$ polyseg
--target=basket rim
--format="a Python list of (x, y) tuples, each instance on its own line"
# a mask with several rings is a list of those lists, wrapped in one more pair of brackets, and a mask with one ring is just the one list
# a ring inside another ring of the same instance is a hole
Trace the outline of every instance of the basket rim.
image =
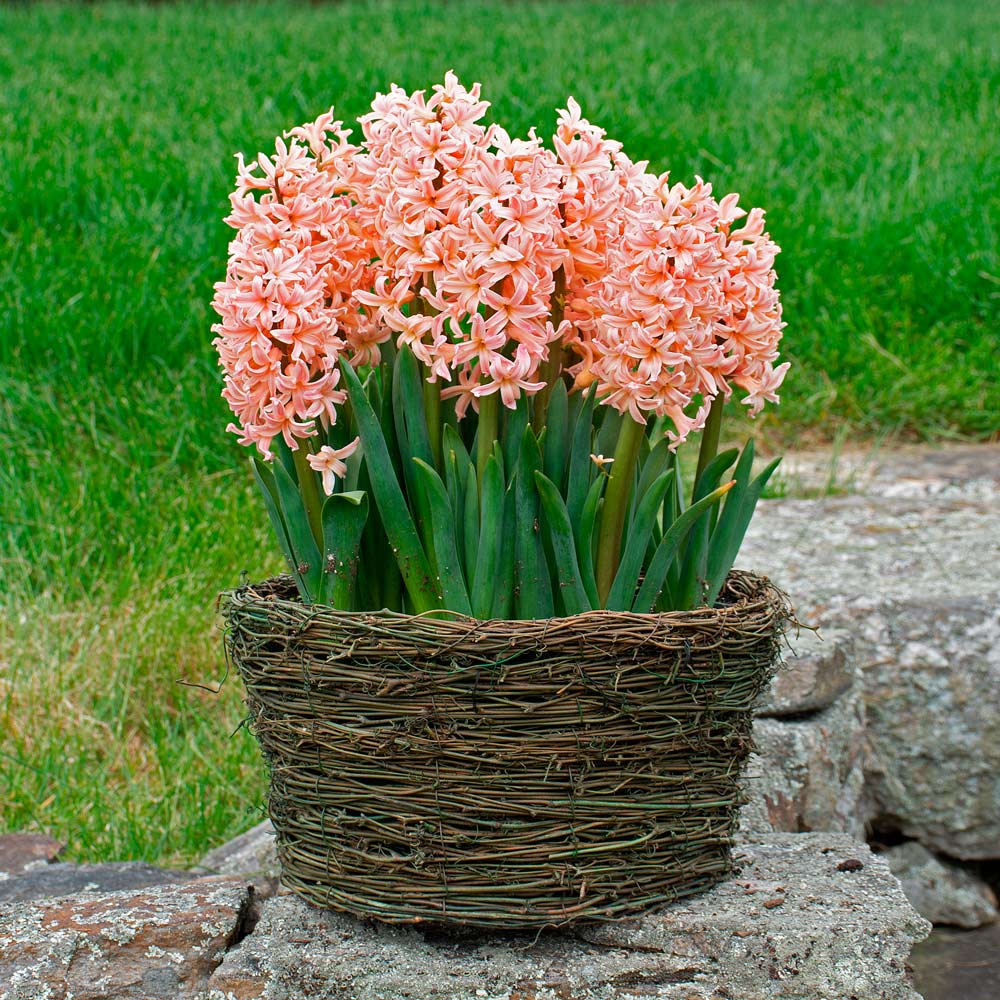
[(421, 628), (449, 634), (497, 632), (515, 628), (522, 637), (534, 633), (547, 636), (562, 630), (613, 624), (619, 627), (633, 624), (657, 630), (672, 624), (722, 622), (762, 613), (794, 623), (794, 610), (787, 595), (766, 576), (744, 570), (732, 570), (723, 588), (723, 594), (733, 594), (736, 599), (718, 606), (705, 606), (684, 611), (638, 612), (597, 609), (571, 615), (537, 619), (480, 619), (447, 609), (439, 609), (417, 615), (387, 609), (359, 611), (341, 610), (329, 605), (313, 605), (282, 594), (296, 594), (292, 576), (283, 574), (224, 591), (218, 597), (218, 607), (227, 617), (245, 611), (279, 612), (302, 619), (302, 624), (365, 625), (419, 623)]

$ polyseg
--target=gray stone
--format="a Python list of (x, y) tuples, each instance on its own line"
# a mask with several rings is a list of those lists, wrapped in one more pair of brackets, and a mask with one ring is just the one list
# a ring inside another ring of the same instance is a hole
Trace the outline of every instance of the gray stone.
[(222, 845), (208, 852), (199, 863), (198, 870), (220, 874), (277, 877), (279, 870), (279, 865), (275, 843), (274, 829), (271, 821), (267, 819)]
[(85, 891), (109, 892), (190, 881), (198, 876), (188, 872), (163, 869), (142, 862), (122, 862), (87, 865), (56, 863), (32, 868), (16, 877), (0, 882), (0, 903), (65, 896)]
[(252, 891), (243, 880), (210, 878), (184, 884), (108, 893), (88, 893), (52, 900), (0, 904), (0, 1000), (172, 1000), (203, 997), (209, 978), (227, 950), (253, 924)]
[(936, 925), (950, 925), (970, 929), (993, 923), (998, 916), (996, 895), (984, 881), (962, 867), (938, 858), (917, 842), (911, 841), (885, 850), (882, 854), (894, 875), (898, 878), (907, 897), (920, 914)]
[(255, 932), (230, 951), (211, 976), (206, 1000), (284, 1000), (291, 997), (352, 1000), (635, 1000), (646, 996), (665, 1000), (771, 1000), (846, 1000), (850, 997), (886, 1000), (919, 1000), (908, 979), (906, 962), (911, 946), (931, 929), (910, 907), (884, 862), (843, 834), (773, 835), (768, 841), (745, 846), (741, 874), (705, 894), (630, 923), (596, 926), (579, 932), (511, 935), (457, 933), (378, 925), (315, 909), (290, 895), (265, 900)]
[(850, 496), (808, 500), (772, 500), (761, 504), (738, 563), (769, 575), (793, 597), (800, 619), (826, 627), (838, 627), (854, 634), (864, 678), (868, 742), (865, 765), (870, 817), (892, 825), (935, 850), (960, 859), (1000, 858), (1000, 715), (995, 708), (1000, 679), (1000, 503), (995, 492), (987, 499), (948, 496), (913, 499)]
[(830, 628), (820, 632), (804, 629), (788, 636), (788, 649), (768, 691), (763, 695), (756, 709), (757, 715), (767, 717), (784, 717), (819, 711), (828, 707), (854, 684), (858, 678), (853, 639), (850, 633), (842, 629)]
[(777, 474), (792, 495), (834, 491), (893, 498), (910, 497), (989, 500), (995, 496), (1000, 485), (1000, 444), (953, 445), (938, 447), (894, 445), (887, 450), (805, 451), (786, 456)]
[(753, 726), (757, 752), (749, 761), (746, 778), (749, 800), (741, 811), (741, 831), (747, 835), (778, 831), (844, 831), (861, 840), (864, 834), (863, 793), (864, 714), (861, 687), (857, 684), (828, 708), (810, 715), (791, 718), (757, 718)]

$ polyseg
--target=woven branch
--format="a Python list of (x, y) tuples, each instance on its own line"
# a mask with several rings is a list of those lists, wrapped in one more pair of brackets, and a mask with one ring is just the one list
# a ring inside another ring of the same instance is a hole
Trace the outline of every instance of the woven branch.
[(287, 577), (228, 593), (223, 601), (228, 651), (245, 681), (250, 723), (271, 770), (269, 802), (285, 884), (312, 903), (392, 922), (432, 920), (498, 927), (539, 927), (631, 915), (707, 888), (726, 876), (742, 793), (739, 779), (751, 745), (752, 706), (770, 676), (790, 612), (785, 599), (767, 580), (734, 571), (717, 608), (650, 615), (597, 611), (568, 618), (536, 621), (480, 621), (455, 615), (441, 618), (341, 611), (298, 603)]

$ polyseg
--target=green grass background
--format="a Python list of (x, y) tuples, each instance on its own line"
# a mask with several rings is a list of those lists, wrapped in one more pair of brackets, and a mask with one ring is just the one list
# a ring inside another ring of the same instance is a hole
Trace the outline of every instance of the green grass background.
[(465, 81), (481, 80), (497, 118), (518, 133), (537, 123), (545, 135), (569, 93), (636, 157), (689, 182), (695, 173), (768, 209), (769, 229), (783, 248), (778, 267), (788, 323), (784, 355), (794, 363), (779, 407), (760, 426), (774, 444), (852, 437), (991, 437), (1000, 431), (996, 313), (1000, 298), (1000, 156), (1000, 7), (986, 3), (679, 3), (388, 3), (1, 7), (0, 13), (0, 582), (0, 829), (39, 829), (69, 840), (71, 857), (187, 861), (257, 818), (264, 784), (252, 741), (240, 731), (240, 695), (232, 679), (217, 696), (176, 682), (219, 680), (224, 668), (212, 603), (219, 589), (278, 568), (278, 559), (239, 450), (229, 435), (209, 334), (211, 284), (223, 274), (229, 230), (221, 223), (234, 172), (233, 152), (270, 148), (277, 133), (334, 105), (351, 120), (387, 85), (430, 86), (453, 67)]

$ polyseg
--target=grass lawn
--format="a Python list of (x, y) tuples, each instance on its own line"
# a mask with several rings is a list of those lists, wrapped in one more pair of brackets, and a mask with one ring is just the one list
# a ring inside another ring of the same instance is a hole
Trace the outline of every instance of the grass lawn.
[(234, 172), (233, 151), (267, 149), (277, 133), (335, 104), (341, 118), (356, 118), (378, 88), (430, 86), (453, 67), (465, 81), (481, 80), (498, 118), (518, 132), (537, 122), (550, 135), (554, 111), (570, 93), (636, 157), (689, 181), (696, 173), (769, 209), (769, 228), (785, 251), (778, 261), (788, 324), (784, 354), (795, 366), (762, 428), (773, 442), (836, 436), (989, 437), (1000, 432), (996, 313), (1000, 302), (1000, 167), (995, 126), (1000, 97), (1000, 7), (986, 3), (583, 3), (556, 0), (536, 3), (349, 2), (325, 5), (0, 7), (0, 242), (0, 829), (36, 829), (69, 840), (73, 858), (184, 862), (256, 820), (264, 781), (252, 741), (242, 730), (239, 686), (231, 679), (217, 696), (176, 682), (217, 682), (225, 672), (213, 598), (246, 571), (255, 578), (278, 568), (278, 556), (227, 421), (209, 337), (211, 284), (223, 275), (229, 231), (221, 223)]

